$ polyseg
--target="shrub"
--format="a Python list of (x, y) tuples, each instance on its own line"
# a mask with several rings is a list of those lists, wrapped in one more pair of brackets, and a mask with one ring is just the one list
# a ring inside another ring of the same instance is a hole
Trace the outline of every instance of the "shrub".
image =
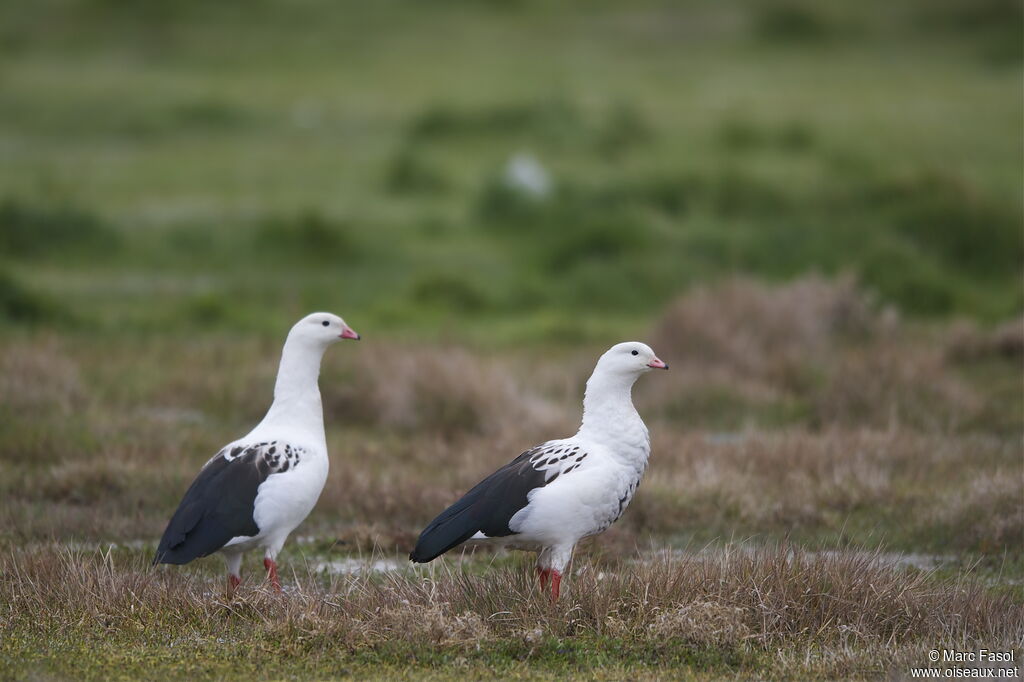
[(834, 31), (833, 26), (821, 13), (817, 5), (781, 2), (762, 5), (756, 15), (754, 21), (754, 31), (756, 36), (765, 41), (784, 43), (804, 43), (821, 42), (831, 37)]
[(487, 303), (486, 297), (474, 283), (463, 277), (445, 273), (434, 273), (421, 276), (414, 284), (411, 297), (416, 304), (437, 307), (464, 313), (475, 313), (486, 307)]
[(315, 210), (307, 210), (292, 216), (271, 218), (263, 222), (256, 231), (255, 239), (257, 248), (271, 251), (274, 257), (283, 256), (313, 259), (320, 261), (349, 261), (357, 255), (358, 249), (350, 227), (346, 222), (330, 218)]
[(946, 345), (945, 355), (956, 362), (978, 361), (993, 358), (1003, 358), (1018, 361), (1024, 357), (1024, 317), (1018, 317), (1003, 323), (990, 331), (980, 331), (974, 324), (962, 323), (954, 328)]
[(779, 377), (792, 368), (820, 358), (847, 337), (866, 337), (879, 328), (881, 321), (874, 311), (871, 299), (860, 291), (851, 277), (830, 281), (814, 276), (773, 287), (742, 279), (728, 280), (715, 286), (701, 287), (678, 299), (664, 314), (652, 337), (660, 352), (702, 365), (727, 365), (748, 376)]
[(0, 318), (15, 322), (38, 322), (52, 319), (57, 316), (57, 306), (51, 301), (28, 290), (10, 274), (0, 270)]
[(475, 212), (486, 227), (493, 229), (510, 229), (522, 226), (537, 225), (551, 209), (546, 205), (548, 200), (533, 196), (509, 185), (500, 174), (492, 174), (481, 188), (476, 200)]
[(215, 131), (235, 129), (242, 125), (248, 120), (244, 112), (225, 102), (215, 99), (198, 99), (180, 105), (174, 108), (168, 125), (174, 129), (187, 128)]
[(793, 121), (786, 124), (780, 128), (777, 134), (777, 144), (781, 149), (795, 152), (810, 149), (815, 145), (816, 137), (814, 130), (808, 125), (800, 122)]
[(0, 206), (0, 252), (17, 257), (51, 257), (65, 254), (70, 250), (87, 252), (93, 256), (113, 249), (119, 244), (118, 234), (93, 214), (71, 205), (35, 206), (16, 199), (8, 198)]
[(631, 105), (620, 102), (613, 107), (608, 115), (606, 120), (596, 135), (596, 144), (598, 151), (611, 158), (615, 158), (634, 147), (649, 143), (654, 137), (653, 129), (647, 120), (638, 109)]
[(182, 307), (182, 315), (189, 323), (205, 327), (215, 326), (227, 320), (231, 312), (231, 307), (226, 297), (213, 293), (209, 293), (188, 299)]
[(728, 217), (744, 215), (755, 215), (760, 217), (769, 214), (787, 211), (792, 207), (792, 200), (786, 193), (778, 189), (774, 185), (738, 168), (730, 168), (704, 184), (703, 188), (711, 202), (714, 210), (720, 215)]
[(360, 420), (383, 428), (404, 431), (435, 433), (452, 438), (465, 434), (499, 433), (508, 428), (517, 428), (530, 419), (542, 425), (552, 418), (543, 413), (551, 407), (538, 396), (527, 391), (525, 383), (499, 364), (484, 360), (459, 347), (431, 348), (391, 348), (379, 345), (358, 349), (359, 357), (351, 369), (351, 376), (326, 398), (325, 411), (342, 413), (347, 421)]
[(1017, 273), (1024, 264), (1024, 235), (1021, 231), (1022, 217), (1019, 212), (995, 203), (959, 178), (936, 172), (924, 172), (912, 175), (882, 180), (865, 188), (863, 199), (888, 212), (897, 231), (913, 241), (916, 246), (934, 254), (955, 268), (979, 275)]
[(763, 147), (767, 144), (765, 132), (760, 128), (749, 121), (732, 119), (725, 121), (719, 125), (717, 136), (719, 143), (725, 148), (737, 151), (745, 151)]
[(414, 149), (404, 148), (393, 157), (386, 172), (385, 183), (387, 189), (395, 194), (434, 193), (445, 191), (449, 186), (448, 180), (440, 170), (426, 163)]
[(791, 121), (775, 129), (759, 126), (749, 121), (738, 119), (724, 121), (720, 126), (717, 135), (719, 143), (727, 149), (734, 151), (751, 151), (761, 149), (777, 148), (784, 151), (795, 152), (807, 150), (814, 145), (815, 137), (813, 130), (805, 123)]
[(649, 244), (643, 225), (624, 217), (612, 216), (605, 218), (590, 217), (575, 223), (567, 214), (564, 221), (558, 224), (545, 236), (545, 262), (547, 269), (553, 272), (563, 271), (589, 261), (616, 262), (631, 253), (645, 248)]
[(955, 0), (938, 0), (920, 5), (913, 19), (914, 29), (936, 34), (937, 38), (944, 41), (967, 38), (976, 42), (978, 51), (984, 60), (996, 66), (1018, 65), (1024, 57), (1024, 40), (1021, 35), (1020, 27), (1024, 19), (1024, 7), (1015, 0), (975, 0), (971, 2), (962, 2)]
[(474, 109), (460, 109), (445, 105), (439, 105), (428, 108), (416, 117), (409, 125), (407, 136), (412, 141), (474, 135), (500, 135), (531, 134), (551, 139), (556, 139), (581, 127), (581, 115), (573, 105), (558, 96), (527, 102), (498, 104)]

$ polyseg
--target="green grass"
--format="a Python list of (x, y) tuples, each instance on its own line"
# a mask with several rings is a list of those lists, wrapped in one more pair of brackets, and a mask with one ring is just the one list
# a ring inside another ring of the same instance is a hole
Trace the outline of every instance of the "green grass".
[[(697, 1), (683, 6), (513, 7), (306, 3), (285, 10), (271, 2), (242, 9), (52, 1), (4, 8), (5, 92), (0, 128), (7, 161), (0, 170), (1, 226), (7, 270), (20, 288), (58, 300), (93, 327), (227, 326), (269, 330), (307, 308), (338, 308), (376, 330), (422, 337), (442, 327), (486, 342), (507, 336), (481, 333), (480, 328), (513, 328), (512, 342), (593, 339), (642, 320), (684, 288), (738, 271), (776, 280), (811, 272), (855, 272), (865, 286), (912, 315), (966, 314), (990, 322), (1021, 311), (1021, 207), (1020, 59), (985, 57), (1016, 15), (1011, 2), (915, 4), (897, 10), (882, 3), (839, 9), (772, 3), (744, 8)], [(522, 201), (500, 185), (501, 169), (511, 154), (530, 152), (551, 172), (557, 191), (545, 202)], [(972, 30), (949, 30), (963, 20)]]

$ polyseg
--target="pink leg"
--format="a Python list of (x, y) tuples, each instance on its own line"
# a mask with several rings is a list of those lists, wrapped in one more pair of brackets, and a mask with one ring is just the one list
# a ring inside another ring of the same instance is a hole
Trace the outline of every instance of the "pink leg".
[(546, 591), (548, 584), (548, 579), (551, 573), (550, 569), (543, 569), (537, 566), (536, 570), (539, 580), (542, 591)]
[(264, 558), (264, 565), (268, 573), (268, 577), (276, 592), (281, 592), (282, 590), (281, 585), (279, 581), (276, 562), (269, 558)]
[(553, 603), (558, 600), (560, 592), (560, 584), (562, 576), (562, 573), (556, 570), (552, 570), (551, 573), (552, 577), (551, 586), (551, 597)]
[(229, 593), (233, 593), (238, 586), (240, 585), (241, 581), (240, 577), (233, 574), (229, 574), (228, 578), (229, 582)]

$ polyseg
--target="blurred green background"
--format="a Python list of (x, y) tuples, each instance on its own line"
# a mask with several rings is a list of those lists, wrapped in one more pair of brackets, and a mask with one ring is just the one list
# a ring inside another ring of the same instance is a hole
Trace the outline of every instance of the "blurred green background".
[(8, 327), (52, 326), (103, 332), (239, 328), (274, 335), (311, 308), (337, 310), (363, 333), (504, 343), (588, 341), (647, 324), (672, 298), (693, 285), (738, 273), (775, 281), (809, 273), (851, 273), (867, 289), (913, 318), (967, 316), (986, 324), (1019, 314), (1022, 308), (1022, 4), (1008, 0), (676, 2), (433, 2), (43, 0), (0, 3), (0, 317)]

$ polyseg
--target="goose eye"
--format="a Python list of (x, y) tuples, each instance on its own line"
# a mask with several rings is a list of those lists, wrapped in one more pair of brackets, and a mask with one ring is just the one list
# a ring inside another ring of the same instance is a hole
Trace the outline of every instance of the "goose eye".
[(634, 350), (631, 351), (631, 354), (635, 356), (638, 355), (638, 351), (634, 349)]
[(329, 326), (330, 322), (326, 320), (322, 322), (322, 325), (325, 327)]

